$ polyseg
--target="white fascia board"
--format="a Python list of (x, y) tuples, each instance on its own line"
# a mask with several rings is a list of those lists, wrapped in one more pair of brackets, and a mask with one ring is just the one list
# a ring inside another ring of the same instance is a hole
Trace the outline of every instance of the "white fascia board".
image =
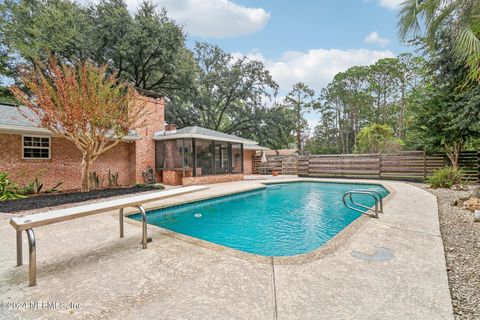
[(241, 140), (232, 138), (232, 139), (228, 138), (214, 137), (206, 135), (198, 134), (193, 133), (195, 134), (187, 133), (189, 134), (177, 134), (165, 135), (157, 136), (159, 135), (154, 136), (154, 140), (159, 140), (157, 141), (163, 140), (184, 139), (192, 138), (217, 141), (230, 142), (245, 144), (258, 144), (257, 142), (249, 140)]
[(4, 133), (19, 134), (26, 134), (24, 135), (33, 134), (38, 134), (48, 136), (54, 136), (56, 135), (47, 129), (39, 127), (32, 127), (22, 126), (8, 125), (0, 124), (0, 132)]
[(257, 145), (251, 146), (253, 145), (248, 145), (250, 146), (244, 146), (244, 150), (270, 150), (269, 148)]
[[(61, 137), (61, 135), (52, 132), (46, 128), (36, 127), (19, 126), (9, 125), (0, 124), (0, 133), (12, 134), (29, 135), (38, 135), (54, 137)], [(135, 141), (141, 138), (136, 134), (134, 135), (129, 135), (122, 137), (121, 141)]]

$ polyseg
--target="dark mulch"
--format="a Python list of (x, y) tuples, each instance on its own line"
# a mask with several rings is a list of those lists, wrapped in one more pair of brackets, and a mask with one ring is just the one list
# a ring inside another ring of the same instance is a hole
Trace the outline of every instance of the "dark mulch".
[(62, 205), (71, 203), (75, 203), (92, 200), (113, 197), (121, 195), (143, 192), (159, 189), (158, 187), (142, 186), (136, 186), (138, 187), (121, 188), (103, 189), (86, 192), (72, 192), (60, 193), (44, 194), (22, 199), (4, 201), (0, 202), (0, 212), (13, 213), (20, 211), (37, 209)]

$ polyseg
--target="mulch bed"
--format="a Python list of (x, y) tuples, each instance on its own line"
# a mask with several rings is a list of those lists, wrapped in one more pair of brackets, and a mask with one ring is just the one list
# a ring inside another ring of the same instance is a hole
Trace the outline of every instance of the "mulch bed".
[(426, 190), (437, 196), (438, 201), (440, 228), (445, 251), (448, 277), (455, 319), (469, 320), (472, 319), (480, 319), (480, 222), (474, 222), (473, 213), (465, 209), (452, 205), (453, 201), (462, 196), (466, 196), (469, 192), (461, 191), (456, 191), (448, 189), (430, 189), (426, 188)]
[(142, 186), (137, 187), (121, 188), (116, 188), (95, 190), (88, 192), (75, 192), (57, 193), (36, 195), (28, 198), (14, 200), (0, 201), (0, 212), (13, 213), (20, 211), (37, 209), (58, 206), (71, 203), (75, 203), (118, 196), (123, 195), (154, 190), (158, 190), (158, 187)]

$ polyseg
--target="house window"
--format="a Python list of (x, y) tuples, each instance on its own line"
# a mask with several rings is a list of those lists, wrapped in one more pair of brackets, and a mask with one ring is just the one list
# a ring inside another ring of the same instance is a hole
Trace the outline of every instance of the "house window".
[(27, 136), (23, 136), (23, 159), (50, 159), (50, 145), (51, 141), (49, 137)]

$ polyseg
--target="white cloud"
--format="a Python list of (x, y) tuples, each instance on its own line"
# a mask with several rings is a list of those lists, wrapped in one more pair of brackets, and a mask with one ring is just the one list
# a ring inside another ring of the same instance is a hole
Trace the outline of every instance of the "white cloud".
[[(246, 7), (235, 3), (229, 0), (163, 0), (158, 3), (167, 9), (168, 15), (184, 26), (190, 34), (205, 37), (215, 37), (219, 38), (234, 37), (249, 34), (261, 30), (267, 23), (270, 17), (270, 13), (261, 8)], [(136, 5), (135, 0), (128, 0), (132, 5)]]
[[(230, 0), (153, 0), (154, 3), (158, 3), (159, 7), (166, 8), (168, 16), (176, 20), (179, 24), (183, 25), (189, 34), (204, 37), (209, 37), (224, 38), (241, 36), (259, 31), (265, 26), (270, 17), (270, 13), (262, 8), (256, 8), (239, 5)], [(132, 12), (136, 12), (142, 0), (125, 0), (129, 10)], [(83, 4), (90, 3), (97, 3), (101, 0), (73, 0)]]
[(376, 44), (382, 47), (386, 47), (390, 41), (389, 39), (381, 37), (378, 32), (374, 31), (375, 32), (372, 32), (364, 38), (364, 42), (370, 44)]
[[(286, 94), (295, 82), (305, 82), (318, 93), (320, 89), (326, 86), (333, 78), (338, 73), (344, 71), (353, 66), (372, 64), (378, 60), (383, 58), (396, 56), (389, 50), (379, 50), (357, 49), (344, 50), (334, 49), (311, 49), (306, 52), (296, 51), (287, 51), (278, 59), (267, 59), (258, 52), (247, 54), (248, 57), (262, 61), (271, 73), (274, 79), (280, 86), (280, 94)], [(240, 56), (237, 52), (234, 56)]]
[(382, 7), (384, 7), (390, 9), (397, 9), (400, 5), (400, 4), (404, 2), (406, 0), (363, 0), (363, 2), (368, 3), (373, 1), (375, 2)]
[(263, 62), (266, 60), (263, 55), (258, 49), (255, 49), (246, 54), (238, 52), (235, 52), (231, 53), (231, 54), (235, 60), (239, 59), (245, 56), (250, 59), (253, 60), (257, 60)]
[(396, 9), (404, 0), (379, 0), (379, 2), (380, 6), (392, 9)]

